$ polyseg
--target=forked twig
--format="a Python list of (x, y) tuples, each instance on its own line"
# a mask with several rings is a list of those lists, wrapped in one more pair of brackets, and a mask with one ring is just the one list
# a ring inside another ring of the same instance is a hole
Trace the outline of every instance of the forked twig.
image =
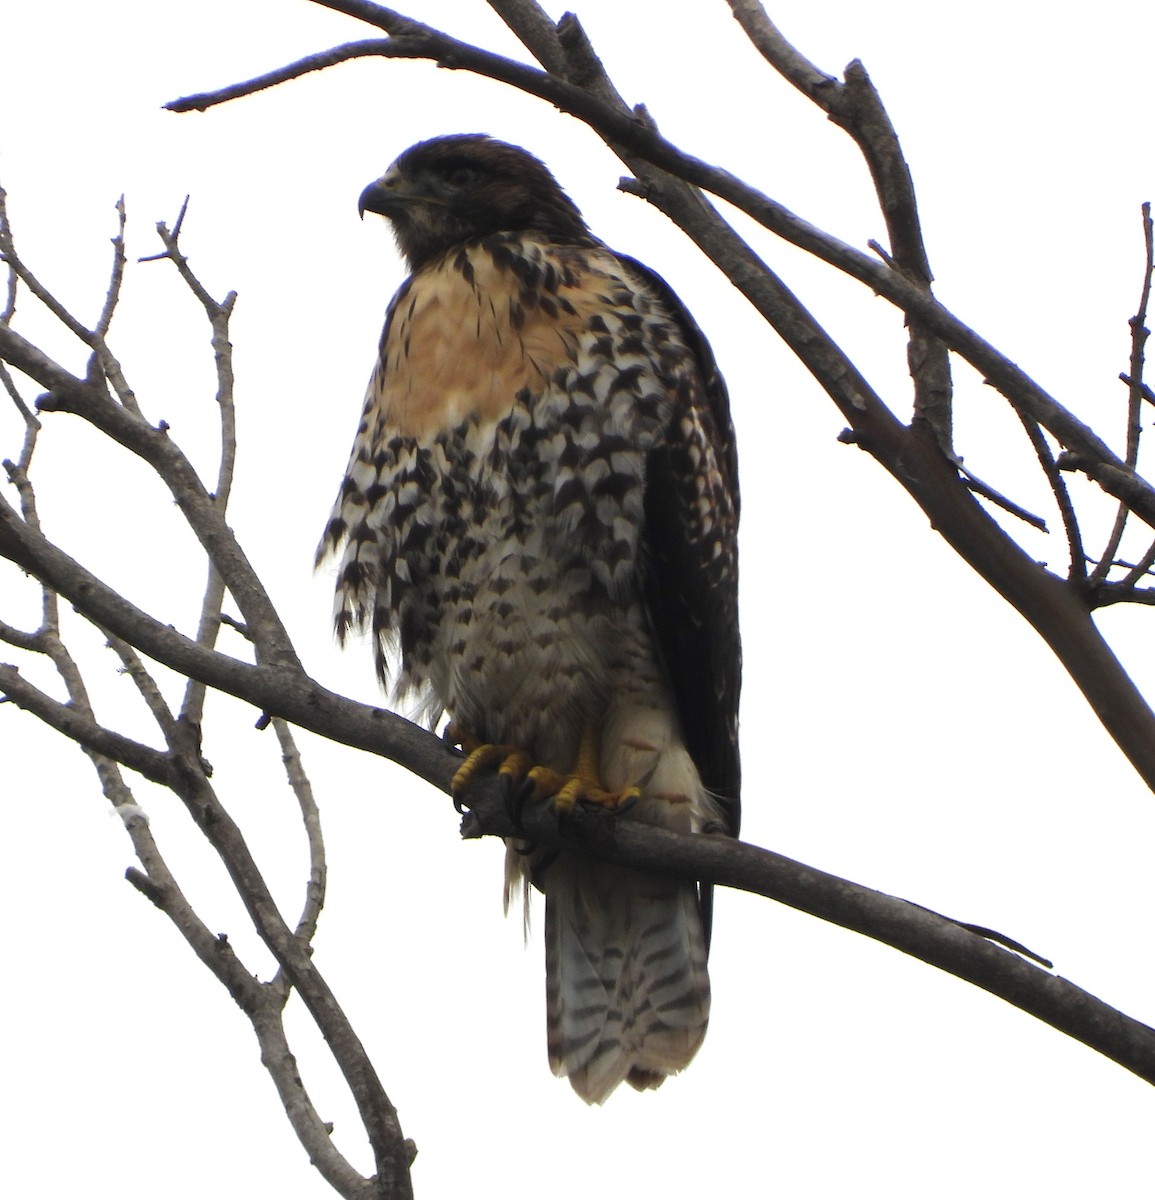
[[(77, 742), (93, 760), (105, 795), (121, 814), (141, 866), (128, 869), (127, 880), (163, 911), (251, 1020), (268, 1069), (296, 1132), (320, 1172), (343, 1196), (363, 1199), (409, 1195), (408, 1168), (414, 1150), (401, 1134), (394, 1112), (349, 1024), (307, 953), (324, 901), (326, 866), (318, 810), (291, 731), (283, 720), (274, 720), (289, 785), (296, 798), (307, 837), (310, 868), (301, 913), (294, 928), (285, 925), (242, 836), (208, 782), (211, 770), (199, 749), (205, 684), (190, 677), (181, 711), (173, 712), (133, 639), (97, 622), (152, 716), (165, 746), (159, 750), (96, 721), (80, 669), (60, 636), (58, 590), (47, 581), (42, 585), (43, 617), (40, 629), (26, 632), (0, 620), (0, 639), (23, 651), (48, 657), (66, 686), (69, 704), (61, 704), (11, 666), (0, 664), (0, 693)], [(276, 977), (263, 984), (241, 962), (228, 940), (211, 934), (192, 909), (157, 847), (146, 815), (122, 776), (124, 765), (169, 788), (186, 803), (229, 872), (261, 938), (278, 960)], [(297, 990), (329, 1043), (362, 1111), (379, 1170), (375, 1181), (362, 1177), (334, 1146), (303, 1085), (284, 1030), (282, 1011), (291, 989)], [(215, 491), (205, 499), (217, 518), (208, 541), (209, 571), (196, 646), (213, 654), (225, 588), (214, 551), (226, 550), (219, 540), (235, 468), (235, 424), (228, 320), (235, 296), (218, 305), (193, 275), (177, 244), (178, 223), (172, 234), (160, 227), (166, 253), (208, 313), (217, 368), (222, 450)], [(129, 444), (151, 429), (113, 377), (121, 371), (105, 342), (124, 280), (124, 206), (119, 202), (112, 274), (98, 325), (87, 339), (93, 350), (85, 380), (74, 379), (48, 359), (22, 359), (20, 363), (46, 370), (98, 427), (111, 422)], [(28, 430), (21, 460), (4, 464), (21, 500), (16, 532), (41, 537), (29, 465), (41, 425), (5, 371), (9, 392)], [(12, 278), (28, 287), (71, 331), (83, 330), (19, 260), (6, 221), (3, 244)], [(262, 623), (259, 616), (245, 625), (261, 659), (277, 659), (280, 626)], [(156, 455), (177, 493), (193, 485), (182, 455)], [(70, 407), (60, 395), (41, 405), (46, 410)], [(11, 289), (6, 314), (15, 313), (15, 288)], [(251, 595), (259, 583), (241, 573)], [(207, 510), (192, 504), (192, 520)]]

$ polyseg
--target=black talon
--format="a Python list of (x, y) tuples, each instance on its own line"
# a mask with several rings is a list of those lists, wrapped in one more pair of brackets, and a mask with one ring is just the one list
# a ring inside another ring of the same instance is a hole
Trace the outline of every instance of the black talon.
[(637, 805), (639, 797), (635, 795), (628, 798), (628, 799), (611, 811), (613, 816), (621, 816), (627, 813)]
[(441, 733), (440, 737), (444, 745), (456, 755), (460, 757), (467, 757), (466, 751), (458, 739), (459, 735), (453, 729), (452, 724), (447, 724)]
[(528, 778), (516, 779), (511, 776), (505, 776), (505, 813), (517, 831), (522, 829), (522, 818), (525, 807), (534, 792), (534, 782)]
[(526, 805), (533, 799), (534, 788), (533, 779), (510, 779), (508, 788), (505, 792), (505, 799), (507, 803), (505, 810), (517, 828), (521, 829), (521, 816), (526, 809)]

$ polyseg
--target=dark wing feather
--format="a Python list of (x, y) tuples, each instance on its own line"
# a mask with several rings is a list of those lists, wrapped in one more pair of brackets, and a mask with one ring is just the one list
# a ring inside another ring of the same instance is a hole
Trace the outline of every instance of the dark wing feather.
[[(648, 457), (645, 502), (645, 539), (644, 590), (650, 618), (680, 715), (684, 739), (704, 784), (726, 811), (729, 834), (737, 836), (740, 820), (740, 765), (738, 739), (738, 707), (741, 678), (741, 653), (737, 608), (737, 527), (739, 507), (736, 448), (727, 391), (705, 336), (672, 289), (660, 276), (635, 260), (619, 255), (619, 260), (657, 295), (677, 323), (697, 362), (698, 377), (678, 399), (666, 436)], [(685, 404), (696, 406), (702, 445), (687, 439), (682, 418)], [(708, 888), (703, 888), (702, 902), (708, 937), (711, 901)], [(713, 525), (703, 523), (699, 501), (704, 494)]]

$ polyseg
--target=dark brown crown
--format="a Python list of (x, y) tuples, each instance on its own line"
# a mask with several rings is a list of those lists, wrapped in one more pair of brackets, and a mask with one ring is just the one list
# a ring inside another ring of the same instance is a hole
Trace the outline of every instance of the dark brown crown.
[(537, 232), (552, 241), (587, 245), (592, 239), (583, 217), (543, 163), (525, 150), (480, 134), (443, 136), (419, 143), (403, 152), (382, 178), (367, 187), (360, 198), (360, 209), (381, 213), (391, 221), (400, 250), (414, 270), (458, 244), (503, 232)]

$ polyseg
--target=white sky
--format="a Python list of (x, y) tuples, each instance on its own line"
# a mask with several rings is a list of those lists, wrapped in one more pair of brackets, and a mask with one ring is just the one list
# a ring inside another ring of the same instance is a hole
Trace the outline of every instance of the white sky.
[[(407, 144), (439, 132), (484, 131), (524, 144), (548, 161), (599, 234), (667, 275), (708, 332), (731, 386), (743, 469), (746, 837), (787, 855), (1013, 936), (1056, 961), (1057, 971), (1140, 1019), (1155, 1021), (1151, 943), (1155, 804), (1036, 636), (942, 544), (910, 501), (862, 452), (838, 444), (839, 415), (731, 288), (661, 216), (613, 189), (622, 169), (591, 133), (541, 103), (430, 64), (361, 61), (202, 115), (173, 116), (158, 106), (373, 31), (299, 0), (203, 0), (199, 5), (69, 1), (10, 7), (0, 22), (0, 169), (23, 257), (87, 321), (102, 300), (117, 195), (127, 194), (131, 256), (156, 252), (153, 225), (193, 196), (182, 245), (211, 291), (240, 291), (234, 327), (242, 453), (231, 519), (318, 679), (374, 703), (369, 651), (338, 654), (328, 634), (330, 578), (310, 576), (311, 555), (345, 461), (386, 300), (403, 276), (383, 226), (356, 220), (357, 194)], [(330, 890), (316, 957), (368, 1047), (419, 1153), (417, 1195), (696, 1196), (1150, 1196), (1152, 1090), (1128, 1072), (990, 996), (876, 944), (749, 896), (719, 896), (713, 957), (714, 1023), (697, 1062), (660, 1091), (587, 1110), (546, 1067), (539, 928), (523, 949), (519, 922), (500, 917), (500, 846), (459, 842), (448, 800), (378, 761), (301, 736), (330, 843)], [(939, 296), (1117, 445), (1123, 430), (1127, 329), (1141, 283), (1139, 204), (1155, 191), (1150, 135), (1151, 5), (1120, 0), (1063, 19), (1052, 4), (980, 0), (947, 10), (904, 0), (789, 2), (770, 13), (813, 61), (831, 72), (861, 56), (887, 102), (915, 175)], [(0, 708), (9, 906), (0, 1118), (0, 1188), (7, 1194), (123, 1193), (328, 1196), (281, 1115), (244, 1018), (165, 921), (121, 877), (131, 851), (85, 760), (13, 708)], [(722, 3), (575, 2), (620, 90), (648, 104), (664, 132), (858, 246), (885, 233), (850, 141), (761, 66)], [(46, 530), (140, 603), (187, 630), (195, 616), (200, 576), (167, 495), (71, 419), (48, 418), (37, 465)], [(163, 420), (209, 476), (215, 416), (206, 330), (167, 263), (132, 268), (114, 342), (150, 418)], [(219, 787), (293, 914), (307, 869), (272, 735), (252, 732), (253, 711), (224, 699), (212, 705), (205, 743)], [(881, 302), (760, 234), (756, 242), (902, 413), (909, 406), (900, 319)], [(959, 445), (971, 468), (1030, 507), (1048, 506), (1026, 443), (995, 395), (959, 369)], [(158, 838), (205, 915), (263, 974), (268, 968), (175, 801), (142, 787)], [(512, 53), (515, 47), (481, 0), (441, 0), (408, 11), (461, 37)], [(368, 1166), (332, 1068), (307, 1042), (300, 1051), (307, 1083), (346, 1151)], [(108, 654), (90, 637), (84, 655), (104, 718), (151, 738)], [(1139, 610), (1104, 617), (1141, 685), (1154, 685), (1149, 614)], [(0, 617), (33, 622), (35, 590), (0, 571)], [(30, 316), (25, 328), (79, 370), (81, 350)], [(18, 425), (0, 408), (0, 456), (17, 452)], [(1056, 536), (1032, 542), (1037, 557), (1066, 561)], [(1105, 508), (1086, 529), (1096, 546)]]

